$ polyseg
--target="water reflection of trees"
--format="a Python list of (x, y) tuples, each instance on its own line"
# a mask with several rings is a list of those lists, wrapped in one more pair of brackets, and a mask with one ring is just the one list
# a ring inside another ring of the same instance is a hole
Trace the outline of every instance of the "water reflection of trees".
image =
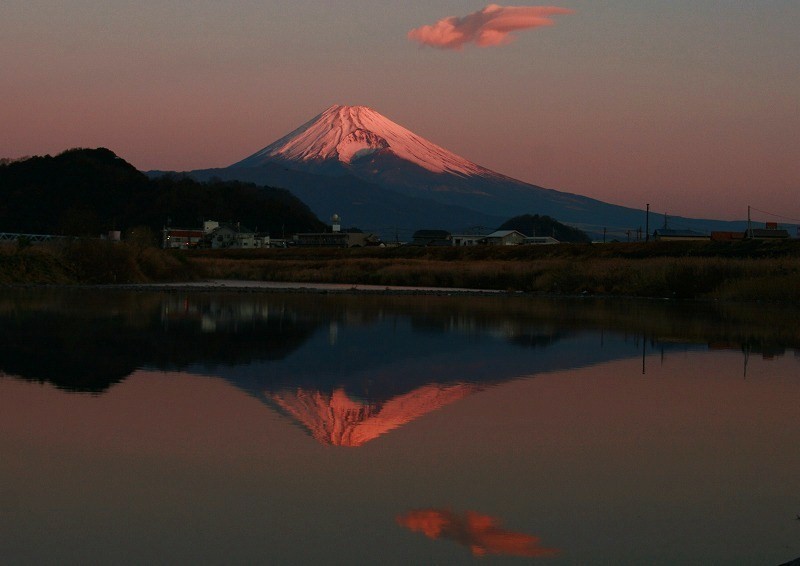
[(466, 335), (491, 335), (524, 348), (546, 348), (575, 333), (587, 331), (625, 333), (654, 344), (679, 343), (705, 344), (714, 349), (736, 349), (765, 356), (782, 356), (787, 348), (800, 349), (800, 331), (796, 324), (798, 308), (745, 304), (688, 303), (628, 300), (552, 300), (521, 297), (478, 297), (293, 294), (261, 293), (141, 292), (49, 289), (45, 290), (8, 290), (0, 300), (0, 372), (75, 390), (98, 392), (125, 378), (137, 368), (181, 369), (193, 364), (237, 365), (283, 359), (302, 345), (320, 328), (371, 326), (384, 320), (408, 320), (414, 333), (458, 333)]
[(203, 324), (205, 319), (188, 316), (173, 316), (167, 311), (176, 300), (174, 296), (159, 294), (125, 294), (111, 293), (98, 299), (97, 294), (72, 292), (66, 298), (60, 293), (24, 297), (13, 305), (0, 300), (0, 372), (36, 381), (49, 382), (64, 389), (91, 392), (101, 392), (122, 380), (138, 368), (153, 367), (164, 370), (178, 370), (198, 362), (226, 365), (281, 359), (304, 343), (317, 326), (314, 321), (304, 320), (293, 312), (281, 312), (271, 317), (262, 312), (249, 313), (247, 308), (220, 311), (217, 321), (212, 303), (208, 316), (218, 324), (211, 330)]

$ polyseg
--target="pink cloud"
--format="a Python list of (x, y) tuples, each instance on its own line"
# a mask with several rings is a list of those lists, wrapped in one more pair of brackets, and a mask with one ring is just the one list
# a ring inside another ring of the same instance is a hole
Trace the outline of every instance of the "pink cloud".
[(573, 14), (573, 10), (551, 6), (524, 6), (520, 7), (491, 4), (481, 10), (462, 17), (448, 17), (440, 20), (432, 25), (421, 26), (408, 32), (408, 38), (422, 44), (438, 48), (460, 50), (465, 44), (474, 43), (481, 47), (495, 46), (508, 43), (514, 39), (510, 32), (521, 30), (554, 25), (553, 15)]
[(398, 524), (415, 532), (420, 532), (432, 540), (443, 539), (452, 540), (470, 549), (474, 556), (501, 555), (528, 557), (551, 557), (559, 554), (559, 550), (541, 546), (541, 539), (536, 536), (507, 530), (501, 527), (499, 519), (473, 511), (468, 511), (462, 515), (447, 509), (430, 508), (413, 510), (396, 518)]

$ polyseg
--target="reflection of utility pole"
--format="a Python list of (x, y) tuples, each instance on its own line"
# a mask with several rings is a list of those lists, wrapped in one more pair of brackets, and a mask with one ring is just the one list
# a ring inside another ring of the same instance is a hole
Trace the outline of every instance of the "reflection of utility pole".
[(747, 375), (748, 361), (749, 363), (750, 348), (749, 344), (746, 343), (743, 348), (744, 360), (743, 372), (743, 376), (746, 380)]
[(338, 339), (338, 323), (335, 321), (330, 321), (329, 326), (329, 342), (330, 346), (336, 346)]
[(642, 374), (645, 375), (646, 373), (646, 337), (643, 333), (642, 340)]
[(606, 237), (607, 229), (608, 228), (604, 227), (603, 232), (603, 243), (606, 243)]

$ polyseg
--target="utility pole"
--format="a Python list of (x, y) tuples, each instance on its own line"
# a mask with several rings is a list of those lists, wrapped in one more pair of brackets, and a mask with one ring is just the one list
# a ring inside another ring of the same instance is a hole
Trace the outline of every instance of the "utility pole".
[(649, 202), (646, 206), (647, 213), (646, 214), (646, 224), (645, 243), (649, 242), (649, 215), (650, 205)]
[(604, 227), (603, 234), (603, 243), (606, 243), (606, 237), (607, 229), (608, 228)]
[(747, 231), (749, 240), (753, 238), (753, 236), (751, 221), (751, 207), (752, 206), (748, 205), (748, 218), (747, 223), (748, 221), (748, 227)]

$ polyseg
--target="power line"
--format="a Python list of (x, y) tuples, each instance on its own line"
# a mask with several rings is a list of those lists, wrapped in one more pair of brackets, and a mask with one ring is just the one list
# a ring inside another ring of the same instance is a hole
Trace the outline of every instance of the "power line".
[(790, 221), (800, 223), (800, 219), (793, 218), (780, 215), (766, 211), (762, 210), (756, 208), (751, 206), (751, 210), (763, 213), (777, 218), (781, 218), (781, 219)]

